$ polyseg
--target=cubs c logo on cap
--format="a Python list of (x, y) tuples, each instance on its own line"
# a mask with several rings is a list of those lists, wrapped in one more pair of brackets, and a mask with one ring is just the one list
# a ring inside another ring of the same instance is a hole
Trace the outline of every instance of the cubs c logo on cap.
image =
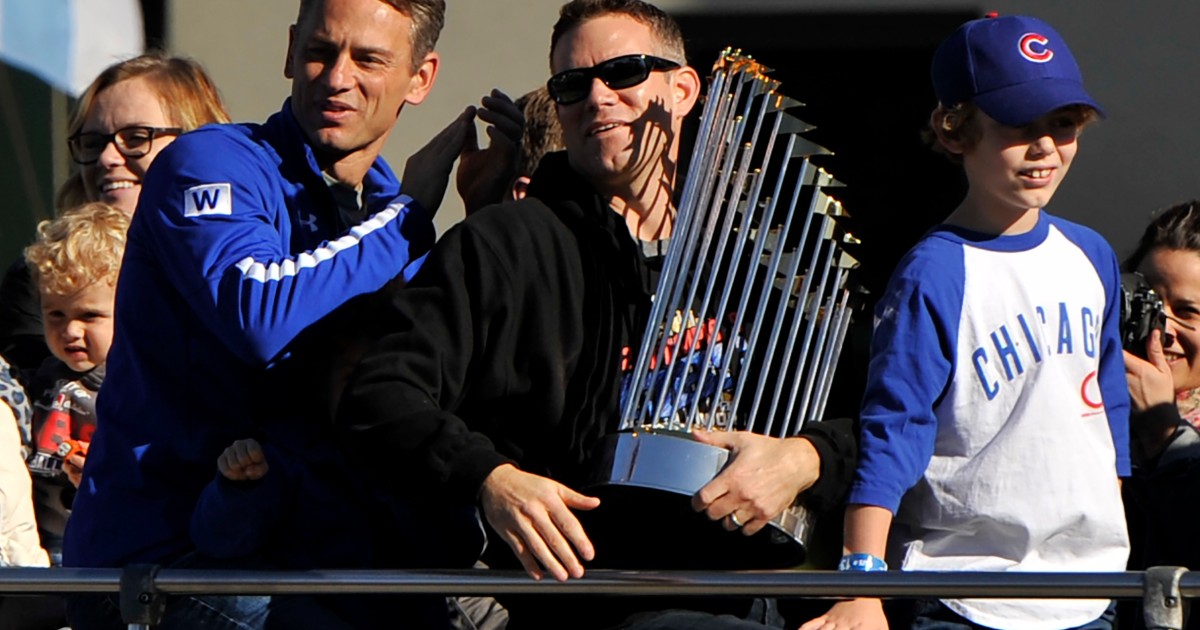
[(1047, 45), (1049, 41), (1047, 37), (1036, 33), (1027, 33), (1020, 38), (1019, 45), (1019, 52), (1026, 59), (1032, 62), (1039, 63), (1045, 63), (1053, 59), (1054, 53)]

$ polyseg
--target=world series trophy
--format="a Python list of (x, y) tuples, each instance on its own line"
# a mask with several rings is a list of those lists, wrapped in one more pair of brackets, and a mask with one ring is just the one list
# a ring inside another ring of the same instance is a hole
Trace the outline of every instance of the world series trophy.
[(726, 50), (715, 64), (676, 221), (636, 364), (624, 383), (619, 431), (608, 438), (601, 463), (588, 490), (652, 522), (625, 522), (628, 538), (620, 544), (653, 547), (656, 533), (688, 540), (687, 545), (705, 550), (696, 565), (708, 568), (762, 568), (803, 564), (814, 519), (802, 503), (797, 503), (752, 537), (729, 531), (684, 507), (690, 497), (718, 474), (729, 458), (729, 451), (692, 440), (690, 432), (747, 430), (773, 437), (795, 436), (805, 423), (821, 419), (852, 313), (861, 303), (862, 293), (850, 279), (859, 262), (848, 251), (859, 242), (838, 223), (846, 211), (830, 193), (841, 184), (809, 159), (830, 152), (801, 136), (814, 128), (786, 111), (802, 104), (779, 93), (766, 68), (738, 51)]

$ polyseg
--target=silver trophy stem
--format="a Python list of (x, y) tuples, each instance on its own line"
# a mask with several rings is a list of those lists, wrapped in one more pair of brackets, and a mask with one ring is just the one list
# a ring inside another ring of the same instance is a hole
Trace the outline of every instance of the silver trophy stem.
[[(655, 415), (655, 426), (665, 414), (669, 428), (679, 428), (675, 413), (682, 387), (675, 389), (673, 379), (676, 365), (680, 362), (674, 360), (681, 354), (682, 346), (689, 338), (688, 332), (694, 312), (692, 308), (698, 287), (694, 281), (687, 285), (687, 298), (681, 301), (683, 284), (677, 284), (668, 301), (668, 317), (675, 313), (679, 313), (683, 320), (679, 332), (675, 337), (674, 351), (669, 350), (671, 336), (664, 335), (656, 355), (672, 358), (659, 365), (664, 372), (662, 388), (652, 411)], [(689, 243), (684, 255), (684, 268), (691, 272), (691, 277), (703, 272), (703, 261), (709, 258), (720, 210), (730, 195), (719, 194), (728, 189), (729, 181), (735, 173), (734, 163), (738, 156), (737, 151), (727, 151), (717, 190), (717, 197), (708, 213), (708, 217), (698, 249), (693, 241)], [(742, 113), (734, 124), (729, 142), (742, 136), (753, 98), (747, 98)], [(755, 81), (751, 91), (755, 91), (762, 85)], [(675, 395), (668, 404), (668, 395), (673, 391)], [(692, 335), (697, 335), (701, 332), (698, 327)], [(695, 270), (689, 263), (696, 261)], [(739, 84), (738, 91), (739, 96), (743, 87)]]
[[(796, 342), (801, 327), (806, 320), (805, 315), (810, 299), (810, 294), (813, 275), (817, 270), (814, 260), (825, 245), (825, 240), (818, 237), (811, 254), (808, 266), (803, 269), (798, 269), (797, 260), (793, 259), (792, 275), (789, 273), (787, 286), (794, 287), (798, 279), (802, 284), (796, 295), (796, 308), (791, 311), (791, 321), (783, 346), (783, 355), (779, 362), (781, 373), (787, 375), (779, 384), (790, 383), (793, 394), (799, 385), (804, 364), (809, 349), (807, 344), (811, 342), (811, 327), (806, 327), (809, 333), (804, 342), (797, 349)], [(782, 399), (784, 387), (778, 387), (774, 390), (769, 408), (768, 415), (772, 420), (779, 418), (779, 404)], [(783, 426), (778, 435), (787, 435), (793, 421), (790, 408), (783, 414)], [(790, 372), (792, 357), (798, 349), (801, 359), (797, 363), (794, 374)], [(830, 218), (823, 214), (820, 232), (822, 234), (828, 229)], [(803, 271), (803, 277), (794, 274), (799, 271)], [(790, 402), (794, 402), (794, 396), (789, 396)]]
[[(800, 195), (805, 185), (810, 182), (811, 165), (806, 157), (801, 160), (801, 168), (792, 193), (788, 209), (773, 248), (764, 285), (764, 290), (760, 293), (750, 333), (747, 337), (747, 346), (743, 356), (743, 362), (749, 362), (755, 355), (755, 351), (762, 336), (762, 330), (767, 312), (767, 307), (771, 294), (771, 287), (777, 277), (779, 267), (785, 255), (784, 249), (799, 206)], [(740, 409), (742, 397), (750, 375), (750, 370), (742, 369), (737, 380), (731, 406), (735, 410)], [(758, 402), (761, 395), (761, 388), (757, 389), (747, 422), (752, 427), (757, 421)], [(808, 227), (812, 220), (812, 213), (806, 213), (803, 218), (804, 224), (801, 243), (808, 233)], [(772, 337), (768, 342), (768, 349), (774, 346), (778, 337), (773, 330)], [(821, 178), (819, 169), (816, 177)], [(764, 433), (769, 435), (769, 430)], [(764, 362), (764, 366), (770, 366)]]
[[(841, 289), (833, 325), (834, 334), (830, 336), (827, 347), (826, 358), (823, 362), (818, 377), (817, 396), (808, 417), (816, 419), (822, 418), (840, 355), (840, 350), (845, 338), (850, 321), (848, 316), (850, 290)], [(841, 269), (844, 274), (849, 270)]]
[[(705, 285), (702, 301), (696, 311), (700, 319), (700, 324), (706, 326), (709, 307), (717, 282), (721, 282), (723, 289), (717, 308), (713, 312), (719, 315), (723, 313), (734, 281), (741, 263), (741, 254), (746, 240), (749, 236), (748, 229), (760, 186), (755, 178), (745, 202), (741, 228), (737, 232), (729, 267), (723, 278), (718, 278), (717, 273), (721, 269), (730, 236), (743, 190), (750, 175), (750, 161), (754, 154), (761, 128), (766, 116), (769, 100), (763, 98), (750, 141), (745, 147), (737, 178), (726, 203), (725, 217), (715, 255), (710, 266), (709, 280)], [(689, 431), (693, 429), (699, 404), (705, 390), (710, 362), (723, 326), (723, 320), (718, 316), (714, 321), (714, 329), (707, 342), (702, 362), (698, 365), (694, 363), (698, 343), (691, 343), (684, 364), (685, 373), (694, 371), (696, 375), (694, 390), (685, 419), (685, 425)], [(776, 136), (772, 133), (768, 142), (765, 160), (769, 160)], [(718, 396), (714, 396), (710, 418), (715, 419)], [(737, 336), (735, 331), (726, 336), (727, 344), (733, 344)], [(774, 127), (778, 127), (778, 118)]]
[[(767, 208), (760, 224), (759, 233), (753, 253), (750, 257), (750, 269), (740, 297), (734, 310), (736, 318), (730, 330), (741, 331), (748, 309), (759, 269), (763, 267), (762, 258), (765, 247), (769, 239), (769, 228), (774, 218), (783, 184), (788, 168), (793, 161), (790, 157), (797, 143), (797, 136), (790, 133), (780, 176), (778, 177)], [(741, 349), (734, 347), (725, 353), (718, 375), (718, 382), (723, 382), (729, 376), (733, 358), (740, 355), (746, 361), (751, 355), (751, 347)], [(791, 222), (797, 203), (799, 191), (805, 179), (809, 163), (806, 159), (800, 161), (801, 166), (784, 225), (784, 236)], [(736, 413), (746, 379), (749, 373), (749, 369), (744, 369), (739, 372), (735, 388), (735, 392), (729, 404), (730, 413)], [(779, 256), (773, 256), (768, 273), (768, 283), (773, 276), (778, 264)], [(761, 304), (756, 312), (760, 314), (765, 310)], [(763, 292), (763, 296), (769, 295), (769, 289)], [(714, 423), (710, 422), (708, 428), (712, 429)], [(756, 330), (759, 323), (756, 319)], [(754, 339), (752, 333), (749, 339)]]
[[(683, 361), (673, 361), (667, 372), (669, 378), (675, 365), (680, 365), (682, 373), (678, 379), (680, 385), (674, 389), (676, 398), (672, 408), (672, 418), (677, 418), (677, 402), (689, 386), (690, 376), (693, 372), (703, 375), (703, 366), (696, 367), (694, 363), (696, 349), (707, 336), (709, 348), (714, 343), (716, 331), (706, 336), (708, 305), (717, 280), (716, 275), (723, 261), (729, 236), (732, 231), (732, 222), (736, 215), (736, 200), (740, 198), (747, 177), (749, 161), (754, 149), (752, 144), (744, 147), (733, 185), (721, 205), (715, 206), (711, 218), (715, 221), (719, 215), (724, 215), (714, 251), (705, 250), (703, 258), (699, 260), (693, 277), (698, 279), (707, 273), (709, 281), (704, 283), (704, 290), (700, 305), (693, 307), (699, 282), (693, 282), (687, 298), (681, 307), (695, 313), (696, 325), (692, 330), (691, 342), (685, 344), (686, 356)], [(682, 422), (689, 431), (692, 427), (691, 413)], [(689, 409), (694, 408), (701, 390), (698, 386)], [(711, 260), (712, 264), (706, 269), (702, 261)], [(720, 325), (720, 321), (713, 323), (717, 329)], [(677, 423), (672, 422), (670, 427), (675, 428)], [(706, 237), (713, 236), (706, 233)]]
[[(813, 418), (804, 413), (810, 401), (819, 372), (831, 320), (826, 312), (826, 317), (821, 317), (821, 312), (826, 303), (825, 290), (829, 274), (833, 267), (833, 256), (837, 248), (836, 241), (830, 239), (828, 243), (826, 258), (821, 267), (821, 278), (819, 287), (813, 294), (812, 304), (805, 333), (805, 339), (801, 346), (803, 353), (813, 349), (813, 355), (810, 362), (812, 367), (804, 374), (809, 378), (801, 379), (804, 385), (803, 396), (799, 405), (799, 421), (795, 427), (796, 431)], [(795, 382), (792, 387), (792, 393), (789, 398), (786, 415), (790, 420), (798, 417), (791, 415), (797, 412), (795, 397), (799, 382)], [(814, 342), (811, 336), (819, 318), (820, 327)], [(830, 309), (834, 306), (831, 294), (828, 304)], [(801, 357), (800, 367), (803, 367), (805, 357)]]
[[(786, 318), (789, 302), (788, 296), (792, 293), (800, 267), (803, 247), (807, 240), (812, 221), (822, 197), (821, 189), (833, 179), (823, 170), (818, 170), (817, 182), (811, 198), (807, 219), (796, 249), (789, 262), (789, 267), (784, 277), (783, 294), (777, 307), (774, 321), (782, 323)], [(776, 326), (771, 331), (765, 355), (764, 365), (769, 366), (773, 364), (775, 351), (777, 347), (781, 326)], [(773, 429), (776, 417), (774, 411), (781, 389), (776, 387), (772, 408), (766, 419), (765, 435), (774, 435)], [(758, 387), (752, 404), (750, 418), (757, 419), (764, 389)], [(803, 287), (799, 294), (800, 305), (807, 293), (810, 276), (806, 273)], [(827, 215), (823, 215), (823, 221), (820, 229), (822, 234), (826, 228)], [(794, 316), (798, 317), (803, 308), (796, 308)], [(779, 364), (782, 372), (787, 364), (786, 360)], [(784, 350), (788, 357), (791, 353), (791, 347)]]
[[(707, 191), (716, 175), (712, 170), (701, 173), (703, 185), (695, 190), (695, 195), (682, 204), (687, 211), (687, 222), (681, 217), (677, 224), (683, 231), (673, 234), (665, 265), (661, 273), (652, 314), (645, 332), (645, 340), (639, 355), (638, 375), (642, 376), (652, 368), (666, 364), (670, 355), (666, 347), (671, 323), (663, 317), (673, 318), (677, 311), (673, 308), (679, 288), (675, 284), (685, 282), (687, 277), (681, 270), (690, 258), (701, 221), (691, 219), (705, 207), (703, 200), (708, 197)], [(714, 99), (718, 104), (717, 117), (722, 123), (709, 140), (717, 139), (705, 154), (716, 160), (721, 159), (725, 152), (732, 123), (724, 113), (730, 104), (731, 100), (720, 96)], [(655, 423), (656, 408), (645, 409), (643, 395), (651, 393), (639, 383), (639, 388), (630, 390), (633, 395), (627, 400), (631, 410), (636, 410), (640, 419), (633, 424), (644, 422), (647, 411), (651, 414), (650, 422)], [(660, 329), (663, 333), (661, 345), (654, 342)], [(659, 329), (660, 323), (669, 328)], [(742, 89), (739, 81), (738, 94)]]
[[(758, 175), (747, 200), (738, 239), (732, 256), (733, 263), (725, 280), (722, 292), (715, 312), (719, 314), (725, 313), (734, 283), (742, 264), (744, 247), (751, 234), (764, 178)], [(735, 315), (736, 322), (729, 327), (720, 369), (714, 371), (709, 369), (714, 351), (717, 345), (715, 336), (707, 348), (701, 364), (703, 371), (697, 386), (697, 391), (704, 392), (709, 372), (715, 372), (716, 386), (718, 390), (725, 381), (729, 357), (736, 354), (740, 336), (740, 322), (744, 309), (744, 298)], [(758, 261), (765, 241), (766, 230), (761, 230), (756, 239), (754, 255), (746, 261), (748, 265), (743, 296), (751, 289), (759, 265)], [(763, 161), (764, 165), (769, 164), (773, 154), (776, 139), (784, 115), (783, 111), (777, 111)], [(705, 427), (711, 431), (717, 420), (716, 408), (720, 393), (714, 395), (713, 408)], [(776, 205), (773, 197), (759, 222), (761, 226), (767, 226)], [(700, 396), (695, 396), (688, 414), (690, 429), (698, 407)], [(733, 428), (733, 407), (728, 407), (730, 420), (728, 428)], [(789, 151), (794, 142), (795, 136), (789, 136)], [(776, 196), (783, 180), (779, 178), (776, 188)], [(718, 322), (717, 332), (721, 330), (722, 323)]]
[[(643, 349), (651, 347), (657, 332), (652, 324), (661, 320), (665, 305), (656, 299), (652, 305), (649, 323), (644, 332), (636, 365), (632, 373), (620, 422), (620, 431), (632, 429), (638, 416), (646, 377), (649, 371), (650, 355)], [(705, 164), (713, 148), (714, 122), (725, 99), (711, 96), (723, 94), (728, 72), (719, 68), (714, 73), (713, 79), (701, 118), (701, 132), (698, 136), (693, 153), (692, 164)], [(698, 172), (685, 183), (684, 191), (676, 218), (676, 225), (689, 226), (695, 206), (696, 192), (703, 177)], [(666, 258), (668, 262), (678, 259), (684, 241), (680, 238), (671, 238)]]

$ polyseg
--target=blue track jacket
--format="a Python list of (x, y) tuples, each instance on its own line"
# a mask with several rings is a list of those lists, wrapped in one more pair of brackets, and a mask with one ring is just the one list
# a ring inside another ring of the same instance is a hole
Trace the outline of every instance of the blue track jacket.
[(266, 372), (288, 360), (287, 346), (300, 332), (351, 298), (377, 290), (398, 274), (411, 277), (435, 238), (430, 215), (400, 192), (400, 184), (383, 159), (377, 159), (362, 184), (368, 220), (347, 230), (341, 225), (335, 203), (289, 101), (264, 124), (210, 125), (182, 136), (161, 152), (148, 174), (129, 233), (116, 299), (114, 340), (108, 359), (108, 376), (97, 402), (98, 424), (65, 540), (65, 561), (69, 566), (114, 567), (133, 562), (169, 562), (194, 549), (187, 528), (198, 494), (213, 477), (217, 457), (233, 440), (251, 436), (264, 420), (250, 410), (271, 408), (261, 402), (296, 394), (263, 387)]

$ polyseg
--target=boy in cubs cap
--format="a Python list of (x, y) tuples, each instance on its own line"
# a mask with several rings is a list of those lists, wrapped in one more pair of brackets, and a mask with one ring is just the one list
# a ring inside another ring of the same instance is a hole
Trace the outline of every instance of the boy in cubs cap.
[[(1129, 549), (1117, 476), (1129, 475), (1128, 428), (1129, 401), (1118, 324), (1120, 284), (1116, 257), (1102, 236), (1044, 211), (1077, 155), (1080, 131), (1100, 114), (1063, 39), (1048, 24), (1033, 17), (988, 17), (964, 24), (935, 51), (931, 74), (939, 103), (931, 115), (928, 136), (932, 146), (963, 166), (969, 185), (965, 199), (902, 259), (878, 304), (868, 379), (861, 415), (860, 458), (846, 513), (843, 570), (964, 571), (1123, 571)], [(1003, 630), (1112, 629), (1113, 609), (1110, 600), (946, 599), (915, 602), (913, 628), (995, 628)], [(839, 603), (800, 630), (888, 627), (879, 599), (862, 598)]]

